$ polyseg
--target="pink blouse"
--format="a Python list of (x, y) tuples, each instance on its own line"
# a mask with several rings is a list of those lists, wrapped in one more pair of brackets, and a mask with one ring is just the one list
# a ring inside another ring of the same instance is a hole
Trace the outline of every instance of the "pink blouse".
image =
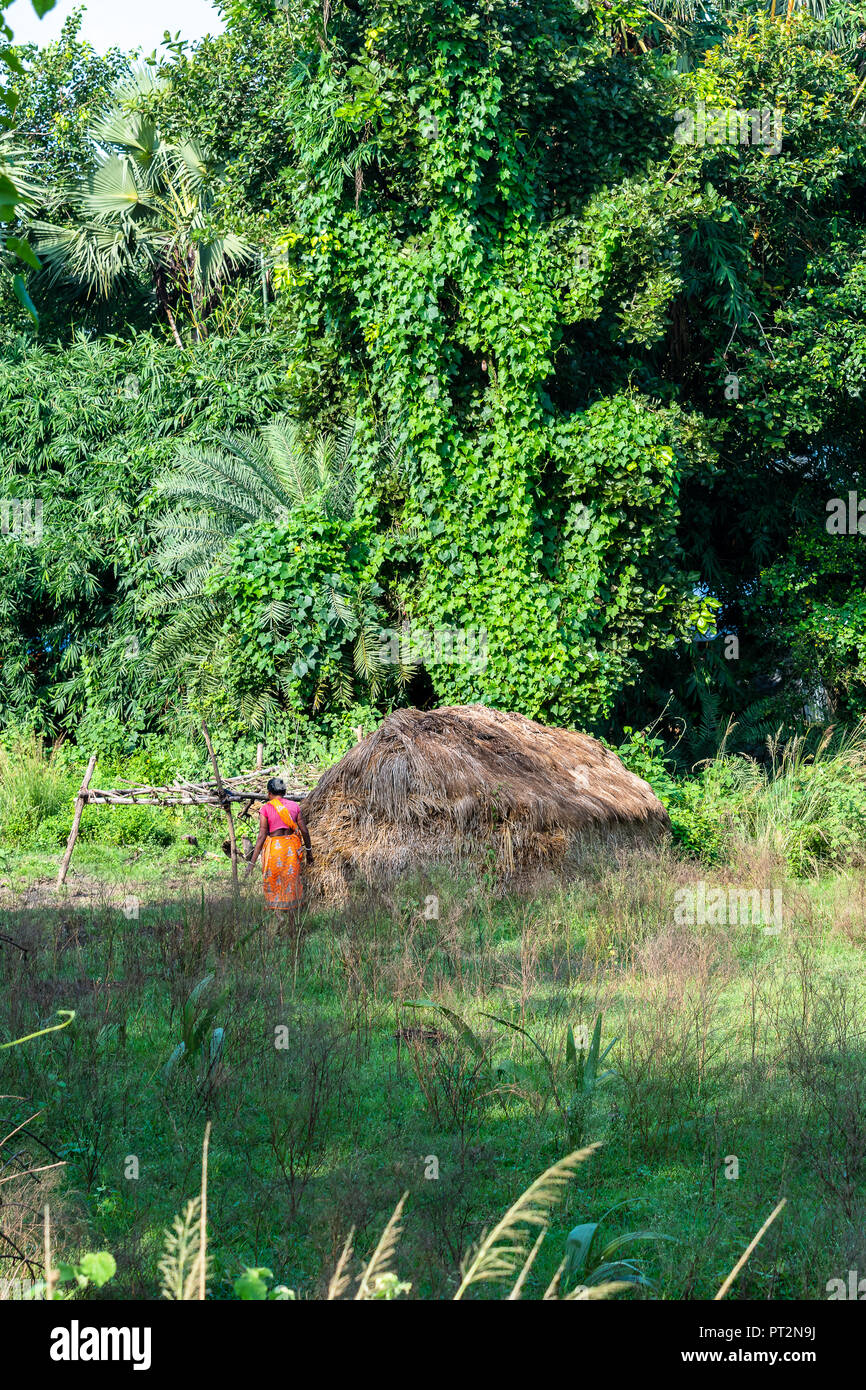
[[(269, 834), (279, 829), (291, 829), (280, 816), (275, 808), (266, 802), (260, 809), (260, 814), (266, 817)], [(277, 798), (288, 812), (296, 824), (300, 808), (299, 804), (284, 797)]]

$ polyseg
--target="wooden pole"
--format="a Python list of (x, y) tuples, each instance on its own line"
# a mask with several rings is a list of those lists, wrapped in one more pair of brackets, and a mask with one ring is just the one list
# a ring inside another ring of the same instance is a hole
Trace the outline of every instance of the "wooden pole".
[(95, 768), (97, 757), (95, 753), (90, 758), (86, 772), (77, 797), (73, 821), (64, 856), (60, 866), (56, 886), (59, 891), (65, 880), (78, 834), (85, 801), (84, 797)]
[[(244, 860), (248, 862), (251, 856), (253, 846), (249, 838), (246, 835), (243, 837), (242, 848)], [(262, 771), (264, 764), (264, 744), (259, 741), (257, 748), (256, 767), (258, 771)], [(250, 812), (252, 803), (248, 803), (246, 809), (246, 815)]]
[[(237, 891), (238, 885), (237, 854), (237, 846), (234, 822), (230, 804), (226, 801), (224, 808), (228, 819), (231, 854), (233, 888)], [(205, 721), (202, 721), (202, 729), (204, 738), (213, 768), (218, 794), (222, 802), (224, 788), (220, 775), (217, 761)]]

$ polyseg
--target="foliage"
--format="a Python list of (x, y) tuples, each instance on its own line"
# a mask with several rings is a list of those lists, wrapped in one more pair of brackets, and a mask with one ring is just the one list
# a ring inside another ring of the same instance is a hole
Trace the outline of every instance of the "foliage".
[[(855, 20), (834, 4), (769, 9), (761, 4), (578, 7), (564, 0), (523, 7), (496, 0), (426, 5), (370, 0), (328, 8), (236, 0), (224, 36), (172, 47), (145, 82), (116, 53), (97, 58), (69, 23), (59, 44), (29, 53), (19, 76), (18, 182), (29, 174), (20, 148), (38, 149), (47, 189), (14, 208), (19, 241), (46, 198), (62, 231), (45, 244), (50, 276), (30, 270), (42, 326), (21, 336), (20, 308), (0, 305), (0, 398), (8, 505), (42, 502), (46, 534), (34, 545), (9, 536), (0, 556), (4, 718), (98, 743), (204, 713), (233, 734), (293, 718), (339, 721), (350, 708), (478, 699), (611, 737), (652, 724), (683, 767), (735, 747), (755, 757), (776, 727), (788, 734), (815, 716), (857, 719), (864, 705), (857, 596), (863, 578), (856, 538), (826, 531), (826, 504), (861, 485), (863, 341), (862, 201), (866, 190), (863, 67)], [(171, 520), (150, 483), (195, 460), (213, 509), (227, 436), (276, 429), (288, 415), (305, 446), (354, 419), (352, 514), (331, 515), (321, 499), (272, 531), (260, 515), (236, 515), (204, 556)], [(699, 105), (733, 112), (765, 108), (781, 121), (778, 149), (765, 143), (678, 143), (676, 116)], [(460, 664), (432, 650), (416, 673), (380, 661), (382, 630), (481, 629), (486, 661)], [(104, 248), (79, 273), (108, 297), (71, 299), (61, 284), (59, 236), (67, 247)], [(181, 617), (160, 606), (166, 543)], [(225, 540), (229, 593), (209, 569)], [(310, 573), (281, 584), (294, 556)]]
[[(234, 232), (217, 233), (209, 224), (209, 213), (218, 194), (221, 172), (215, 161), (193, 140), (168, 142), (145, 117), (129, 109), (130, 97), (117, 92), (113, 104), (88, 132), (99, 154), (95, 169), (77, 183), (61, 184), (53, 198), (59, 210), (70, 209), (69, 221), (35, 221), (37, 247), (51, 281), (67, 281), (79, 287), (86, 296), (106, 298), (142, 278), (150, 283), (159, 309), (166, 319), (178, 348), (183, 347), (179, 323), (188, 322), (195, 342), (207, 335), (207, 322), (219, 299), (221, 287), (251, 260), (252, 248)], [(133, 86), (131, 97), (133, 105), (139, 89)]]
[(7, 841), (25, 840), (37, 830), (41, 822), (67, 810), (72, 792), (71, 780), (53, 752), (46, 757), (41, 741), (32, 736), (15, 738), (0, 748), (0, 836)]
[(211, 339), (181, 356), (144, 333), (127, 340), (75, 341), (69, 348), (29, 348), (19, 340), (0, 363), (0, 420), (7, 445), (2, 463), (3, 495), (21, 505), (21, 522), (0, 543), (0, 694), (3, 721), (54, 731), (60, 726), (75, 727), (88, 714), (122, 720), (127, 741), (157, 723), (177, 682), (144, 680), (143, 661), (153, 623), (142, 610), (155, 584), (147, 559), (148, 488), (155, 474), (166, 468), (180, 437), (190, 442), (221, 430), (247, 427), (271, 412), (283, 398), (280, 340), (236, 339), (231, 345)]
[(374, 577), (373, 537), (367, 522), (325, 515), (313, 504), (303, 504), (281, 524), (251, 530), (233, 546), (226, 569), (214, 582), (231, 602), (230, 622), (238, 637), (240, 659), (264, 681), (275, 671), (277, 683), (290, 707), (318, 709), (328, 694), (335, 703), (350, 704), (356, 696), (351, 668), (344, 662), (347, 642), (354, 641), (354, 671), (366, 680), (374, 700), (388, 671), (387, 658), (380, 655), (385, 615), (378, 602), (384, 592)]
[(119, 83), (130, 75), (129, 58), (116, 48), (101, 54), (79, 35), (84, 13), (77, 9), (65, 18), (59, 37), (51, 43), (21, 47), (18, 51), (20, 69), (12, 82), (15, 96), (15, 123), (20, 138), (38, 165), (44, 186), (49, 189), (71, 178), (84, 179), (94, 166), (94, 150), (88, 134), (92, 124), (103, 111)]
[(296, 1297), (295, 1293), (284, 1285), (269, 1287), (269, 1281), (273, 1279), (273, 1272), (265, 1267), (247, 1267), (234, 1282), (233, 1289), (236, 1298), (243, 1301), (263, 1301), (267, 1300), (286, 1301), (294, 1301)]
[(810, 874), (832, 862), (843, 862), (863, 844), (866, 821), (866, 796), (862, 791), (863, 725), (849, 731), (829, 729), (795, 736), (784, 742), (779, 737), (769, 738), (763, 761), (722, 751), (689, 776), (656, 778), (672, 821), (674, 839), (684, 849), (709, 864), (725, 862), (745, 852), (760, 852), (792, 874)]
[(577, 1225), (569, 1233), (566, 1243), (565, 1280), (577, 1280), (580, 1287), (585, 1290), (615, 1279), (625, 1285), (648, 1287), (650, 1282), (633, 1259), (611, 1258), (636, 1240), (668, 1240), (672, 1238), (653, 1231), (631, 1231), (619, 1235), (596, 1254), (595, 1249), (599, 1229), (606, 1217), (602, 1217), (599, 1222)]
[[(12, 118), (18, 102), (18, 95), (14, 88), (14, 79), (23, 72), (20, 60), (11, 44), (13, 32), (6, 20), (5, 5), (0, 10), (0, 33), (5, 41), (0, 49), (0, 101), (5, 109), (0, 114), (0, 210), (0, 266), (6, 271), (12, 262), (11, 287), (15, 297), (34, 322), (38, 320), (38, 315), (28, 293), (22, 273), (14, 268), (19, 261), (38, 270), (39, 262), (26, 239), (8, 234), (7, 227), (16, 221), (35, 200), (27, 173), (21, 171), (22, 155), (21, 146), (8, 141), (8, 133), (13, 124)], [(33, 8), (40, 18), (54, 7), (55, 0), (32, 0)]]
[[(61, 1261), (52, 1272), (51, 1300), (60, 1301), (77, 1298), (78, 1294), (92, 1286), (97, 1289), (101, 1288), (113, 1278), (117, 1271), (116, 1261), (109, 1251), (85, 1253), (78, 1262), (71, 1264)], [(43, 1279), (35, 1283), (28, 1293), (30, 1300), (48, 1297), (47, 1286)], [(57, 1285), (73, 1285), (68, 1291), (58, 1291)]]
[[(296, 421), (273, 421), (257, 436), (218, 437), (213, 446), (182, 447), (171, 468), (155, 479), (154, 497), (176, 503), (150, 523), (161, 544), (153, 559), (157, 568), (179, 577), (152, 596), (151, 610), (176, 613), (154, 642), (148, 660), (159, 670), (190, 666), (190, 687), (241, 692), (241, 708), (254, 719), (275, 700), (266, 687), (273, 682), (291, 708), (301, 710), (309, 701), (291, 681), (316, 669), (315, 711), (332, 682), (344, 706), (354, 694), (341, 649), (352, 638), (355, 671), (364, 679), (374, 702), (385, 679), (375, 608), (371, 602), (382, 590), (362, 579), (358, 563), (369, 527), (352, 527), (356, 482), (351, 454), (354, 430), (349, 422), (335, 439), (320, 434), (307, 448)], [(331, 651), (324, 655), (316, 644), (317, 634), (331, 623)]]

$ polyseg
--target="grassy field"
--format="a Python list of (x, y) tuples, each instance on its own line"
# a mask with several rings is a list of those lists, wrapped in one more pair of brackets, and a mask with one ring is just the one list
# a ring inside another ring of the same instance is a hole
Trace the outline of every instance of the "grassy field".
[[(408, 1192), (394, 1267), (414, 1298), (452, 1297), (464, 1253), (543, 1169), (581, 1144), (601, 1144), (567, 1185), (523, 1294), (541, 1298), (575, 1225), (601, 1221), (596, 1250), (619, 1235), (642, 1230), (666, 1238), (631, 1241), (616, 1254), (634, 1260), (649, 1282), (624, 1297), (678, 1300), (710, 1298), (779, 1199), (788, 1203), (738, 1278), (729, 1298), (826, 1300), (826, 1282), (865, 1265), (863, 1180), (866, 1173), (866, 1053), (863, 1022), (866, 873), (857, 867), (796, 879), (756, 858), (752, 868), (706, 867), (671, 850), (591, 863), (569, 882), (537, 885), (530, 894), (496, 895), (486, 883), (417, 880), (387, 898), (359, 897), (337, 911), (311, 908), (294, 936), (264, 912), (255, 880), (233, 902), (219, 851), (109, 847), (82, 843), (66, 900), (46, 891), (58, 854), (7, 855), (0, 963), (3, 1035), (14, 1038), (54, 1022), (56, 1009), (76, 1010), (70, 1026), (0, 1054), (1, 1135), (23, 1126), (0, 1151), (6, 1168), (64, 1160), (66, 1166), (23, 1181), (2, 1228), (21, 1252), (36, 1257), (42, 1232), (31, 1219), (48, 1199), (59, 1258), (110, 1249), (119, 1269), (100, 1297), (156, 1298), (164, 1231), (198, 1189), (203, 1129), (211, 1121), (208, 1203), (213, 1298), (227, 1298), (245, 1266), (265, 1266), (302, 1298), (322, 1297), (350, 1229), (355, 1228), (355, 1265), (371, 1251), (401, 1194)], [(781, 931), (753, 922), (683, 920), (684, 909), (733, 884), (781, 893)], [(613, 1043), (594, 1083), (588, 1048), (599, 1016), (602, 1049)], [(471, 1296), (502, 1296), (494, 1283)]]

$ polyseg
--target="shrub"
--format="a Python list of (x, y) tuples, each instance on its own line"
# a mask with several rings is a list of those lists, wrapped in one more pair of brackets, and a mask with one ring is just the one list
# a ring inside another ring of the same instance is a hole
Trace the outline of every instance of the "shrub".
[(131, 807), (112, 807), (99, 813), (98, 823), (95, 816), (82, 824), (82, 839), (97, 840), (104, 844), (122, 847), (130, 846), (135, 847), (143, 846), (166, 847), (174, 842), (174, 827), (168, 811), (158, 807), (135, 806)]

